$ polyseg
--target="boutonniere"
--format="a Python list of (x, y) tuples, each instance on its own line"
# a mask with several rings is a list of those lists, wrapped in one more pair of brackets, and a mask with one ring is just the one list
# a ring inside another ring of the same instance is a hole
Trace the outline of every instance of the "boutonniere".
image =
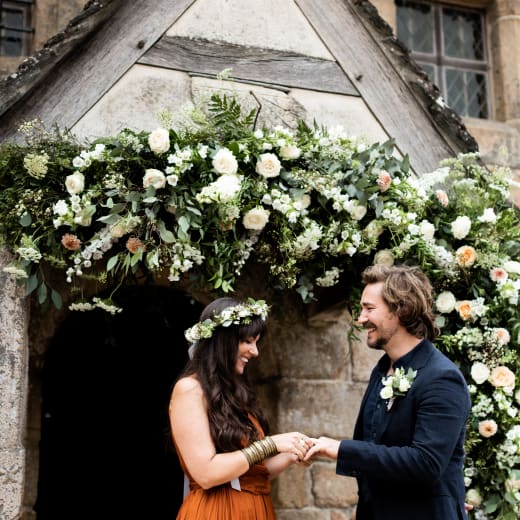
[(391, 409), (397, 396), (404, 396), (411, 386), (418, 372), (410, 367), (407, 372), (401, 367), (397, 367), (392, 375), (382, 378), (383, 387), (380, 393), (380, 397), (387, 400), (387, 412)]

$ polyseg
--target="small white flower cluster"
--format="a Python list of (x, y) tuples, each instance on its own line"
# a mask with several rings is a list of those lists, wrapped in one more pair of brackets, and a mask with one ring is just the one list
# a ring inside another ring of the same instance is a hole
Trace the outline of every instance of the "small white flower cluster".
[(340, 274), (343, 270), (336, 267), (332, 267), (334, 268), (329, 269), (324, 272), (323, 276), (316, 278), (316, 285), (323, 287), (329, 287), (333, 286), (338, 282)]
[(48, 167), (49, 155), (43, 151), (41, 154), (27, 154), (24, 158), (24, 166), (30, 176), (34, 178), (39, 180), (43, 179), (47, 175)]
[(171, 246), (171, 250), (167, 253), (171, 256), (171, 262), (169, 270), (168, 280), (172, 282), (179, 281), (182, 274), (190, 270), (194, 264), (200, 265), (203, 262), (204, 258), (200, 250), (188, 242), (176, 242)]
[(91, 302), (74, 302), (69, 305), (69, 310), (74, 311), (86, 312), (93, 310), (97, 308), (101, 309), (113, 315), (123, 312), (121, 308), (108, 301), (103, 300), (95, 296)]
[(185, 337), (191, 343), (195, 343), (200, 340), (210, 338), (217, 327), (228, 327), (232, 325), (246, 324), (251, 322), (253, 317), (257, 316), (266, 321), (269, 307), (263, 300), (258, 300), (248, 299), (247, 302), (225, 308), (221, 313), (216, 314), (202, 322), (199, 322), (185, 331)]

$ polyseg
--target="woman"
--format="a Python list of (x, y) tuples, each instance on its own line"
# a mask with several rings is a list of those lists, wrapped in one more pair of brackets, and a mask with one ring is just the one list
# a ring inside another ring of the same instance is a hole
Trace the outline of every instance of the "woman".
[(208, 305), (201, 314), (200, 321), (185, 333), (192, 346), (190, 350), (191, 359), (174, 388), (170, 404), (170, 420), (173, 438), (182, 467), (189, 481), (189, 491), (177, 516), (178, 520), (236, 519), (271, 520), (276, 517), (270, 495), (270, 480), (292, 464), (301, 461), (312, 444), (302, 433), (294, 432), (265, 437), (268, 428), (266, 420), (256, 401), (244, 375), (248, 362), (258, 356), (258, 342), (263, 331), (268, 308), (264, 302), (251, 300), (244, 302), (231, 298), (219, 298)]

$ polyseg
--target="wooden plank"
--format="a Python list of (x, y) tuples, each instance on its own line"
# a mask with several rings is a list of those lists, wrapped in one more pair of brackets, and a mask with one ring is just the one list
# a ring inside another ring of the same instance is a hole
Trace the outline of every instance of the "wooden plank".
[(441, 159), (455, 155), (459, 150), (454, 150), (449, 142), (438, 129), (425, 107), (418, 102), (409, 86), (383, 51), (363, 19), (359, 15), (350, 0), (327, 0), (326, 6), (314, 0), (294, 0), (344, 71), (351, 79), (370, 109), (388, 134), (395, 138), (400, 152), (409, 154), (412, 167), (416, 172), (427, 172), (436, 169)]
[(359, 95), (352, 83), (335, 62), (292, 52), (250, 47), (234, 44), (182, 37), (172, 37), (164, 36), (140, 58), (138, 63), (183, 71), (216, 75), (225, 69), (232, 68), (229, 78), (245, 81), (260, 82), (264, 85), (269, 84), (350, 95)]
[(48, 127), (56, 123), (63, 128), (70, 128), (81, 118), (162, 35), (190, 6), (196, 0), (153, 0), (134, 0), (119, 2), (119, 6), (110, 19), (85, 43), (79, 46), (47, 75), (40, 85), (27, 94), (25, 98), (4, 114), (0, 120), (0, 139), (15, 138), (17, 128), (21, 122), (39, 117)]

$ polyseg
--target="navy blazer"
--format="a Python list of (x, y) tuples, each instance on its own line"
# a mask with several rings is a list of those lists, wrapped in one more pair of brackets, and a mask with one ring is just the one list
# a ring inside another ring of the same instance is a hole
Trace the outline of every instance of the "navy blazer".
[(362, 425), (363, 409), (370, 389), (377, 385), (381, 376), (377, 368), (373, 370), (355, 427), (353, 440), (343, 440), (340, 444), (336, 470), (336, 474), (357, 477), (360, 493), (356, 520), (467, 520), (467, 515), (464, 508), (465, 494), (463, 474), (465, 430), (470, 410), (470, 400), (466, 382), (459, 369), (428, 340), (424, 340), (414, 348), (409, 367), (418, 371), (414, 381), (405, 395), (397, 397), (390, 410), (386, 411), (383, 423), (379, 429), (374, 442), (362, 441)]

